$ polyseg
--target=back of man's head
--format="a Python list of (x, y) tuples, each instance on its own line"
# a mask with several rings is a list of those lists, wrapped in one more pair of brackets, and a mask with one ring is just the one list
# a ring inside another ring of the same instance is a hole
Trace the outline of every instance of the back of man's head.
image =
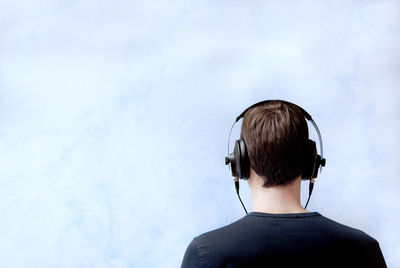
[(260, 176), (264, 179), (264, 187), (279, 185), (285, 185), (291, 182), (301, 174), (303, 167), (303, 161), (304, 147), (305, 143), (308, 138), (308, 130), (307, 123), (301, 110), (296, 105), (276, 100), (278, 101), (271, 101), (262, 106), (258, 106), (247, 111), (243, 119), (241, 133), (241, 137), (245, 142), (249, 157), (251, 168)]

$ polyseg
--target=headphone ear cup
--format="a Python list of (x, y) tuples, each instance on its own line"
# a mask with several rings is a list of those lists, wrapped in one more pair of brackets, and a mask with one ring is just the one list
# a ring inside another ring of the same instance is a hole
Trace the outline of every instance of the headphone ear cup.
[(241, 139), (237, 141), (238, 146), (240, 150), (239, 156), (240, 162), (240, 178), (246, 180), (249, 178), (250, 172), (250, 163), (246, 147), (245, 143), (243, 139)]
[(236, 140), (234, 150), (225, 160), (225, 164), (230, 164), (231, 168), (232, 176), (247, 180), (249, 176), (250, 170), (250, 163), (244, 141), (241, 138), (240, 140)]
[(305, 180), (309, 180), (314, 177), (316, 177), (317, 176), (313, 176), (318, 169), (317, 165), (316, 164), (317, 156), (316, 143), (309, 139), (306, 142), (304, 150), (303, 168), (302, 175), (302, 179)]

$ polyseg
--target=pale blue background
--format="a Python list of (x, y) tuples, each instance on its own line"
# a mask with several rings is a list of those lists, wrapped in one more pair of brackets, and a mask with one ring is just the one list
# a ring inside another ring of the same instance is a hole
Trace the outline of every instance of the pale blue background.
[[(178, 267), (187, 245), (194, 236), (229, 223), (243, 216), (228, 169), (224, 164), (229, 129), (235, 117), (247, 106), (264, 99), (285, 99), (301, 105), (313, 115), (323, 134), (327, 164), (317, 182), (309, 208), (335, 220), (363, 230), (378, 240), (389, 267), (400, 267), (400, 199), (399, 195), (400, 73), (400, 5), (398, 1), (124, 1), (85, 1), (81, 0), (37, 1), (1, 0), (0, 8), (0, 267)], [(251, 208), (247, 184), (241, 183), (244, 202)], [(239, 124), (234, 130), (232, 140), (238, 137)], [(303, 191), (303, 204), (307, 194)]]

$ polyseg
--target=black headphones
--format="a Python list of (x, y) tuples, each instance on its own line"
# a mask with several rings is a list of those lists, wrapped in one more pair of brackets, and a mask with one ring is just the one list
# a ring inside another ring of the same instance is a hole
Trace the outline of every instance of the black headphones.
[[(250, 106), (246, 109), (237, 117), (230, 130), (228, 144), (228, 155), (225, 159), (225, 164), (230, 166), (232, 174), (235, 179), (236, 190), (240, 200), (238, 178), (246, 180), (249, 178), (250, 170), (250, 162), (245, 143), (243, 139), (236, 140), (234, 149), (232, 153), (229, 153), (229, 146), (231, 133), (234, 126), (238, 121), (244, 117), (247, 111), (253, 108), (264, 105), (272, 101), (273, 100), (265, 100), (267, 101), (262, 101)], [(318, 168), (320, 172), (326, 163), (326, 159), (323, 156), (323, 147), (321, 135), (317, 125), (312, 118), (310, 114), (298, 105), (285, 101), (279, 100), (280, 102), (298, 107), (306, 119), (312, 123), (318, 135), (321, 155), (317, 153), (316, 143), (309, 139), (306, 142), (304, 153), (304, 163), (301, 175), (302, 175), (302, 180), (310, 180), (310, 189), (309, 198), (312, 192), (314, 181), (318, 174)], [(308, 199), (306, 207), (307, 207), (309, 199)]]

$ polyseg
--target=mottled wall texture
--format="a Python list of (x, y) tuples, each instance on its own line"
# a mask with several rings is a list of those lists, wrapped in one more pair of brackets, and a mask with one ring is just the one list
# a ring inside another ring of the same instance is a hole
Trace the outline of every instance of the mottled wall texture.
[[(179, 267), (188, 242), (198, 234), (222, 226), (242, 217), (244, 213), (236, 197), (230, 172), (224, 164), (229, 130), (236, 116), (247, 106), (264, 99), (283, 99), (299, 104), (312, 114), (322, 133), (327, 165), (318, 179), (308, 208), (342, 223), (364, 231), (378, 240), (389, 267), (400, 267), (400, 183), (399, 179), (400, 151), (400, 1), (312, 1), (236, 1), (168, 1), (88, 0), (1, 0), (0, 8), (0, 267)], [(250, 208), (250, 198), (246, 183), (241, 184), (244, 203)], [(232, 140), (238, 138), (240, 125), (233, 129)], [(305, 182), (302, 195), (303, 205), (308, 194)]]

